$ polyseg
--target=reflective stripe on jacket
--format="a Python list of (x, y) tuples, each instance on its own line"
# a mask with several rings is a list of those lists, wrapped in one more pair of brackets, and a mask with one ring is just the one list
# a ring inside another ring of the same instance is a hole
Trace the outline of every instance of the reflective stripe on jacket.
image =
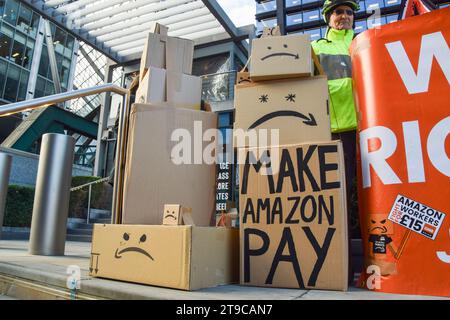
[(354, 35), (353, 30), (340, 30), (329, 28), (326, 37), (312, 42), (312, 46), (314, 51), (318, 57), (325, 72), (328, 78), (328, 83), (330, 98), (330, 107), (331, 129), (333, 133), (355, 130), (357, 126), (357, 121), (354, 100), (353, 98), (351, 62), (349, 52), (349, 48)]

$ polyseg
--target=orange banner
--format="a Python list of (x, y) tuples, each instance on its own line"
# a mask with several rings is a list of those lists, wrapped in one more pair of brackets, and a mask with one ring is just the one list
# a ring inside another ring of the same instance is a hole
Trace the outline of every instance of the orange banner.
[(396, 293), (450, 296), (450, 48), (450, 7), (366, 31), (356, 37), (351, 46), (354, 85), (359, 117), (358, 134), (358, 194), (364, 256), (364, 267), (359, 283), (361, 287), (373, 290)]

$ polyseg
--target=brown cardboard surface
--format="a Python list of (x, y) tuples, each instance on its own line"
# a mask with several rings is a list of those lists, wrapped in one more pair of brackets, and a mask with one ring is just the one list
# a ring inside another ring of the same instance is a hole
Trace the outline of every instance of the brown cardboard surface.
[(281, 36), (281, 31), (280, 26), (277, 26), (273, 27), (265, 27), (261, 36), (262, 37), (277, 36)]
[(182, 73), (189, 75), (192, 73), (192, 68), (194, 48), (194, 42), (191, 40), (179, 38), (172, 37), (168, 37), (166, 45), (166, 69), (173, 72)]
[[(182, 139), (171, 142), (172, 133), (177, 129), (183, 129), (188, 131), (191, 136), (190, 147), (194, 150), (194, 139), (198, 139), (199, 131), (202, 137), (204, 130), (217, 127), (217, 115), (213, 113), (172, 107), (166, 104), (160, 106), (147, 104), (134, 104), (131, 111), (124, 184), (123, 213), (122, 223), (127, 224), (162, 224), (164, 205), (172, 203), (181, 204), (192, 209), (192, 216), (197, 226), (209, 226), (215, 211), (215, 190), (216, 166), (203, 163), (202, 159), (194, 158), (194, 151), (190, 157), (191, 163), (202, 163), (200, 164), (175, 164), (172, 160), (172, 150), (174, 146), (179, 146)], [(203, 140), (203, 144), (195, 144), (203, 149), (211, 143)], [(198, 129), (196, 135), (193, 134), (196, 120)]]
[[(328, 89), (327, 78), (322, 76), (308, 78), (259, 82), (250, 84), (243, 84), (235, 86), (235, 122), (234, 129), (242, 129), (247, 132), (250, 128), (254, 128), (258, 136), (260, 129), (279, 129), (279, 145), (317, 141), (331, 141), (331, 132), (328, 105)], [(248, 142), (240, 142), (236, 139), (234, 146), (257, 146)], [(267, 120), (255, 126), (254, 124), (265, 119)]]
[(166, 101), (166, 71), (167, 70), (153, 67), (149, 67), (149, 68), (145, 75), (142, 79), (136, 92), (135, 103), (158, 103)]
[(287, 36), (272, 36), (253, 39), (250, 66), (250, 76), (252, 81), (304, 77), (313, 76), (314, 66), (311, 57), (310, 35), (289, 35)]
[(208, 227), (178, 226), (132, 225), (105, 225), (95, 224), (94, 228), (90, 264), (90, 276), (99, 277), (186, 290), (193, 290), (236, 282), (238, 278), (238, 233), (236, 229)]
[(149, 33), (145, 44), (141, 59), (140, 70), (140, 80), (141, 82), (150, 67), (165, 69), (166, 65), (166, 48), (167, 36), (153, 33)]
[(184, 219), (185, 220), (193, 219), (191, 217), (192, 210), (193, 209), (184, 207), (178, 204), (166, 204), (165, 206), (164, 204), (163, 215), (163, 225), (181, 225), (186, 224), (193, 225), (193, 223), (185, 223)]
[(175, 107), (186, 108), (196, 110), (200, 110), (201, 106), (201, 101), (202, 79), (198, 77), (177, 72), (167, 71), (167, 102)]
[(250, 78), (250, 73), (246, 71), (240, 71), (242, 72), (237, 72), (236, 83), (237, 84), (239, 84), (252, 83), (252, 82)]
[[(240, 218), (241, 284), (259, 286), (318, 289), (347, 290), (348, 264), (347, 216), (345, 192), (344, 164), (341, 141), (281, 146), (270, 150), (272, 165), (279, 164), (280, 171), (271, 175), (265, 175), (267, 165), (255, 166), (241, 163), (239, 167), (240, 185)], [(257, 151), (265, 151), (255, 148), (247, 148), (246, 153), (254, 154), (259, 159)], [(279, 157), (275, 156), (275, 149), (279, 151)]]

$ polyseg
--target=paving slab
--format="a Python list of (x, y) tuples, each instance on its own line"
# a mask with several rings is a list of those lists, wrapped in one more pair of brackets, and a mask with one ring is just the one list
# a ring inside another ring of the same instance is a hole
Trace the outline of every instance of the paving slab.
[[(66, 242), (65, 256), (36, 256), (28, 254), (28, 241), (4, 240), (0, 242), (0, 282), (8, 282), (10, 285), (3, 285), (3, 290), (0, 294), (7, 294), (6, 290), (17, 292), (24, 292), (23, 286), (32, 287), (35, 292), (42, 288), (47, 293), (40, 295), (27, 295), (28, 298), (38, 297), (43, 299), (58, 298), (70, 298), (70, 291), (66, 288), (66, 284), (68, 275), (67, 268), (72, 265), (78, 266), (81, 271), (81, 288), (77, 292), (78, 298), (95, 299), (113, 299), (132, 300), (136, 299), (181, 300), (307, 300), (386, 300), (437, 299), (445, 299), (438, 297), (379, 293), (352, 287), (346, 292), (318, 290), (309, 290), (268, 288), (234, 285), (226, 285), (194, 291), (187, 291), (137, 284), (106, 279), (96, 278), (89, 276), (89, 264), (91, 244), (83, 242)], [(21, 289), (16, 289), (22, 285)]]

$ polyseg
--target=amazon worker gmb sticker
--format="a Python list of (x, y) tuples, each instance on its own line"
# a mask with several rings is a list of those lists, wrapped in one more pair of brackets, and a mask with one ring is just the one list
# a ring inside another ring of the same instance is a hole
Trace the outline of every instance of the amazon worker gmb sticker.
[(424, 204), (407, 197), (399, 194), (396, 199), (391, 209), (388, 219), (398, 224), (431, 240), (435, 240), (438, 234), (446, 215), (444, 213)]

